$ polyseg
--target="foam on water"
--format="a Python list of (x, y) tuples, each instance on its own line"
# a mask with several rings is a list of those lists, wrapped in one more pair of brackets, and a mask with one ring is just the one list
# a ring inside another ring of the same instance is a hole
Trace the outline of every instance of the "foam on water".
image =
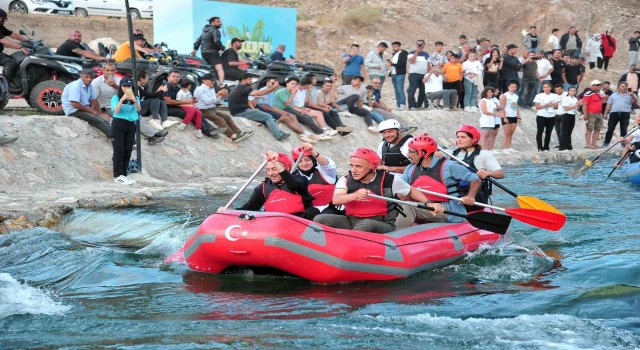
[(68, 311), (71, 307), (56, 301), (45, 291), (20, 283), (7, 273), (0, 273), (0, 318), (4, 318), (12, 315), (21, 314), (30, 314), (61, 315)]

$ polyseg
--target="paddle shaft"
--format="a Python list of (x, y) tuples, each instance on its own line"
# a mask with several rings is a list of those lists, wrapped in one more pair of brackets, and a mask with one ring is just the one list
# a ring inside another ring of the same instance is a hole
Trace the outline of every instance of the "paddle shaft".
[[(464, 202), (462, 198), (456, 197), (435, 192), (423, 189), (415, 188), (420, 192), (437, 196), (460, 202)], [(506, 211), (506, 209), (499, 207), (486, 204), (478, 202), (474, 202), (473, 205), (492, 209), (504, 212)]]
[[(368, 194), (368, 196), (374, 198), (394, 203), (399, 204), (405, 204), (432, 211), (436, 210), (435, 209), (421, 203), (416, 202), (404, 201), (393, 198), (386, 197), (373, 194)], [(470, 216), (446, 210), (443, 212), (448, 215), (456, 216), (464, 218), (468, 220)]]
[[(464, 166), (469, 170), (475, 173), (478, 172), (468, 164), (462, 160), (461, 160), (449, 153), (439, 146), (438, 145), (438, 150), (447, 156), (451, 159), (459, 163)], [(498, 187), (509, 194), (514, 197), (518, 197), (518, 195), (514, 192), (505, 187), (490, 177), (485, 178), (485, 179)]]
[(624, 161), (629, 155), (632, 152), (631, 149), (630, 149), (625, 152), (625, 153), (620, 159), (614, 166), (613, 168), (607, 176), (609, 178), (615, 171)]
[[(610, 146), (604, 151), (594, 158), (591, 162), (592, 163), (594, 163), (600, 157), (606, 153), (621, 142), (621, 140), (619, 140)], [(625, 139), (638, 129), (640, 126), (637, 125), (628, 132), (623, 138), (624, 139)]]
[(228, 209), (243, 192), (262, 170), (266, 165), (268, 161), (264, 160), (251, 176), (238, 191), (229, 201), (225, 206), (224, 209)]

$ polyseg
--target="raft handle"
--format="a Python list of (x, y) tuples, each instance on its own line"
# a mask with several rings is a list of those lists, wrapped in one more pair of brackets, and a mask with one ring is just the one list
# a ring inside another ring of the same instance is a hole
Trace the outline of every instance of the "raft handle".
[(246, 255), (250, 253), (249, 252), (248, 250), (235, 250), (231, 249), (228, 251), (234, 254), (242, 255)]
[(254, 220), (255, 218), (255, 216), (250, 214), (243, 213), (238, 216), (239, 219), (248, 220)]
[(375, 255), (369, 255), (364, 258), (366, 259), (371, 259), (380, 260), (384, 260), (384, 257)]

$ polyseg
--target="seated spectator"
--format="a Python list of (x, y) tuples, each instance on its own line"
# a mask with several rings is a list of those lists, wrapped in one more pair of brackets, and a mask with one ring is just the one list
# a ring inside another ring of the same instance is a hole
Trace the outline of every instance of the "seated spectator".
[[(163, 52), (162, 48), (159, 45), (154, 47), (154, 45), (150, 44), (145, 38), (144, 43), (144, 44), (139, 47), (133, 43), (136, 47), (136, 49), (141, 56), (144, 56), (144, 54), (154, 52)], [(140, 29), (135, 29), (133, 32), (134, 36), (140, 36), (144, 37), (144, 32)]]
[[(177, 129), (182, 132), (190, 122), (193, 122), (195, 129), (194, 133), (197, 138), (203, 138), (202, 127), (202, 113), (199, 109), (195, 107), (195, 100), (191, 92), (192, 83), (189, 79), (183, 78), (180, 82), (181, 87), (176, 96), (176, 101), (191, 101), (188, 103), (181, 104), (179, 107), (184, 110), (186, 115), (182, 124), (178, 125)], [(220, 130), (220, 133), (227, 131), (225, 130)]]
[(284, 53), (286, 48), (284, 44), (279, 44), (274, 52), (271, 53), (268, 58), (270, 62), (279, 61), (285, 61)]
[[(385, 120), (393, 119), (402, 123), (403, 126), (400, 131), (401, 133), (414, 132), (417, 128), (415, 127), (409, 128), (403, 118), (399, 116), (392, 113), (392, 108), (388, 107), (384, 102), (381, 97), (381, 86), (382, 84), (379, 78), (374, 78), (372, 81), (373, 107), (371, 112), (372, 116), (376, 122), (380, 123)], [(377, 118), (373, 117), (377, 115)], [(413, 131), (409, 131), (410, 128)]]
[(120, 80), (119, 88), (117, 94), (113, 95), (110, 105), (113, 115), (113, 120), (111, 125), (111, 129), (113, 152), (112, 158), (114, 179), (115, 183), (131, 185), (136, 182), (128, 177), (127, 171), (131, 156), (136, 135), (136, 122), (139, 118), (140, 104), (132, 89), (133, 81), (130, 77)]
[(249, 108), (249, 96), (263, 96), (279, 88), (277, 82), (270, 87), (264, 90), (254, 90), (251, 85), (251, 76), (243, 72), (239, 78), (239, 85), (233, 88), (228, 97), (229, 110), (233, 117), (240, 117), (266, 124), (273, 136), (278, 140), (284, 140), (290, 136), (290, 134), (282, 131), (277, 125), (273, 117), (269, 114), (258, 109)]
[(140, 115), (143, 116), (151, 115), (151, 120), (147, 123), (157, 130), (161, 131), (178, 125), (180, 122), (168, 120), (168, 108), (162, 96), (168, 89), (166, 85), (162, 85), (154, 92), (147, 91), (148, 75), (145, 69), (139, 69), (137, 76), (137, 90), (141, 106)]
[[(112, 59), (117, 62), (121, 62), (131, 58), (131, 53), (128, 39), (121, 44), (113, 55)], [(133, 39), (135, 51), (135, 57), (140, 58), (142, 57), (139, 52), (146, 41), (144, 37), (140, 35), (134, 35)]]
[[(364, 79), (362, 76), (356, 76), (351, 79), (351, 85), (344, 85), (337, 88), (334, 83), (334, 93), (339, 96), (337, 103), (339, 105), (346, 105), (350, 113), (363, 117), (369, 131), (377, 133), (377, 129), (373, 124), (372, 117), (369, 111), (363, 108), (364, 102), (368, 98), (368, 94), (366, 88), (362, 86)], [(372, 100), (368, 101), (372, 104)]]
[[(348, 127), (344, 125), (338, 113), (331, 108), (333, 107), (325, 102), (319, 102), (318, 97), (319, 93), (321, 90), (316, 87), (317, 83), (317, 79), (314, 74), (310, 73), (304, 77), (312, 80), (308, 92), (308, 99), (306, 103), (307, 107), (321, 112), (328, 126), (335, 130), (343, 136), (353, 131), (353, 127)], [(329, 87), (329, 93), (331, 93), (331, 85)], [(329, 79), (330, 85), (334, 82)], [(325, 98), (324, 92), (322, 98)]]
[(240, 74), (244, 72), (240, 67), (241, 63), (239, 59), (238, 52), (242, 47), (244, 40), (237, 38), (233, 38), (231, 41), (231, 47), (230, 47), (224, 51), (221, 57), (224, 73), (225, 79), (230, 80), (235, 80), (239, 78)]
[(76, 30), (72, 30), (69, 34), (69, 38), (58, 47), (56, 51), (56, 55), (68, 56), (70, 57), (91, 59), (102, 62), (107, 61), (107, 57), (103, 57), (88, 49), (82, 45), (82, 35), (80, 31)]
[(239, 142), (249, 137), (254, 133), (253, 131), (247, 132), (242, 131), (233, 120), (231, 116), (225, 113), (216, 110), (217, 105), (221, 104), (228, 93), (228, 89), (222, 89), (216, 93), (214, 86), (215, 76), (211, 73), (207, 73), (202, 78), (202, 84), (195, 89), (194, 96), (196, 99), (196, 107), (201, 110), (203, 117), (210, 120), (222, 129), (225, 129), (224, 134), (234, 142)]
[(435, 68), (424, 77), (423, 81), (425, 85), (426, 98), (430, 101), (442, 100), (444, 108), (450, 111), (456, 109), (458, 92), (453, 89), (444, 89), (443, 86), (445, 77), (441, 74), (441, 70), (439, 68)]
[(61, 99), (65, 115), (75, 117), (85, 121), (99, 130), (109, 138), (111, 138), (110, 116), (100, 110), (96, 94), (91, 85), (91, 81), (94, 79), (95, 75), (94, 71), (90, 69), (85, 69), (81, 71), (79, 79), (70, 83), (65, 86)]

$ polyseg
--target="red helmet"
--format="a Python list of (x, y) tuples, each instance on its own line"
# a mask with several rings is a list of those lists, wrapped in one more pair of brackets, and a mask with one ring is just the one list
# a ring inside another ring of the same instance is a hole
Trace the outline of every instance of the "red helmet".
[(293, 160), (295, 163), (302, 154), (302, 157), (311, 157), (312, 155), (310, 151), (305, 150), (302, 146), (299, 146), (294, 149), (293, 148), (292, 155)]
[(475, 127), (471, 125), (466, 124), (462, 124), (456, 132), (456, 134), (459, 132), (464, 132), (470, 135), (471, 138), (476, 140), (472, 143), (476, 145), (479, 141), (481, 137), (479, 130)]
[(371, 170), (376, 170), (380, 164), (381, 160), (376, 151), (368, 148), (359, 148), (353, 152), (350, 157), (354, 157), (363, 159), (369, 162)]
[(288, 155), (279, 152), (277, 156), (277, 160), (275, 161), (283, 163), (284, 166), (287, 171), (290, 171), (292, 167), (292, 163), (291, 159)]
[(416, 150), (421, 156), (426, 157), (436, 152), (438, 145), (436, 141), (432, 137), (426, 136), (421, 135), (413, 138), (408, 144), (408, 148)]

